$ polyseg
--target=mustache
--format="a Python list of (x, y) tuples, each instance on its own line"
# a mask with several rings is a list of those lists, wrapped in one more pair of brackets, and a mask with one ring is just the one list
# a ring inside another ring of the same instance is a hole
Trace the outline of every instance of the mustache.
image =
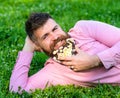
[(50, 54), (54, 51), (54, 48), (56, 44), (60, 41), (65, 40), (70, 37), (67, 36), (61, 36), (59, 37), (55, 40), (53, 42), (50, 47), (51, 51), (52, 50)]

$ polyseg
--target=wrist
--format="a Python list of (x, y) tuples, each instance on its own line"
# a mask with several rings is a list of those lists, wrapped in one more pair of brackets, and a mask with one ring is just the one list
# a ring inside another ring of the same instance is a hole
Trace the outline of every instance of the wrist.
[(22, 50), (22, 51), (33, 52), (34, 52), (34, 48), (33, 47), (26, 44), (25, 44)]
[(93, 58), (93, 67), (96, 67), (101, 65), (102, 64), (98, 56), (96, 55), (94, 55)]

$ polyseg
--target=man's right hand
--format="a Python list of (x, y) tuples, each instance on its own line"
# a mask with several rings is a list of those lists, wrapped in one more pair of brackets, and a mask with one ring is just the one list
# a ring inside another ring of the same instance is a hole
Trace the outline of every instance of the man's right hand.
[(37, 51), (41, 52), (41, 48), (37, 46), (36, 45), (36, 44), (32, 42), (28, 36), (27, 36), (25, 40), (25, 45), (24, 43), (23, 51), (25, 51), (32, 52)]

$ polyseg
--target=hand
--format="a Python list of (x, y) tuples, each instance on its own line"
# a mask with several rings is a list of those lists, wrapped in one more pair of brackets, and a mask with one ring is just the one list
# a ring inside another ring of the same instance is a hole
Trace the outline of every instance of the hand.
[(23, 48), (23, 51), (27, 51), (32, 52), (37, 51), (41, 52), (43, 50), (41, 48), (36, 45), (36, 44), (32, 42), (28, 36), (27, 36), (25, 40), (25, 44)]
[(89, 69), (94, 67), (99, 66), (100, 61), (98, 57), (99, 56), (94, 55), (90, 55), (81, 50), (76, 47), (76, 49), (78, 53), (77, 55), (74, 55), (70, 57), (60, 58), (59, 61), (60, 59), (62, 64), (67, 66), (73, 70), (74, 71), (80, 71)]

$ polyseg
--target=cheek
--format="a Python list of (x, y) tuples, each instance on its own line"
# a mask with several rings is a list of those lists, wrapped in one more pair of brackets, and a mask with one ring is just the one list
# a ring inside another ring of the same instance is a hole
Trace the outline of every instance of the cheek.
[(41, 44), (41, 48), (42, 48), (48, 51), (50, 50), (50, 41), (48, 40), (42, 43)]
[(61, 34), (65, 36), (68, 36), (66, 35), (68, 34), (63, 31), (61, 31)]

